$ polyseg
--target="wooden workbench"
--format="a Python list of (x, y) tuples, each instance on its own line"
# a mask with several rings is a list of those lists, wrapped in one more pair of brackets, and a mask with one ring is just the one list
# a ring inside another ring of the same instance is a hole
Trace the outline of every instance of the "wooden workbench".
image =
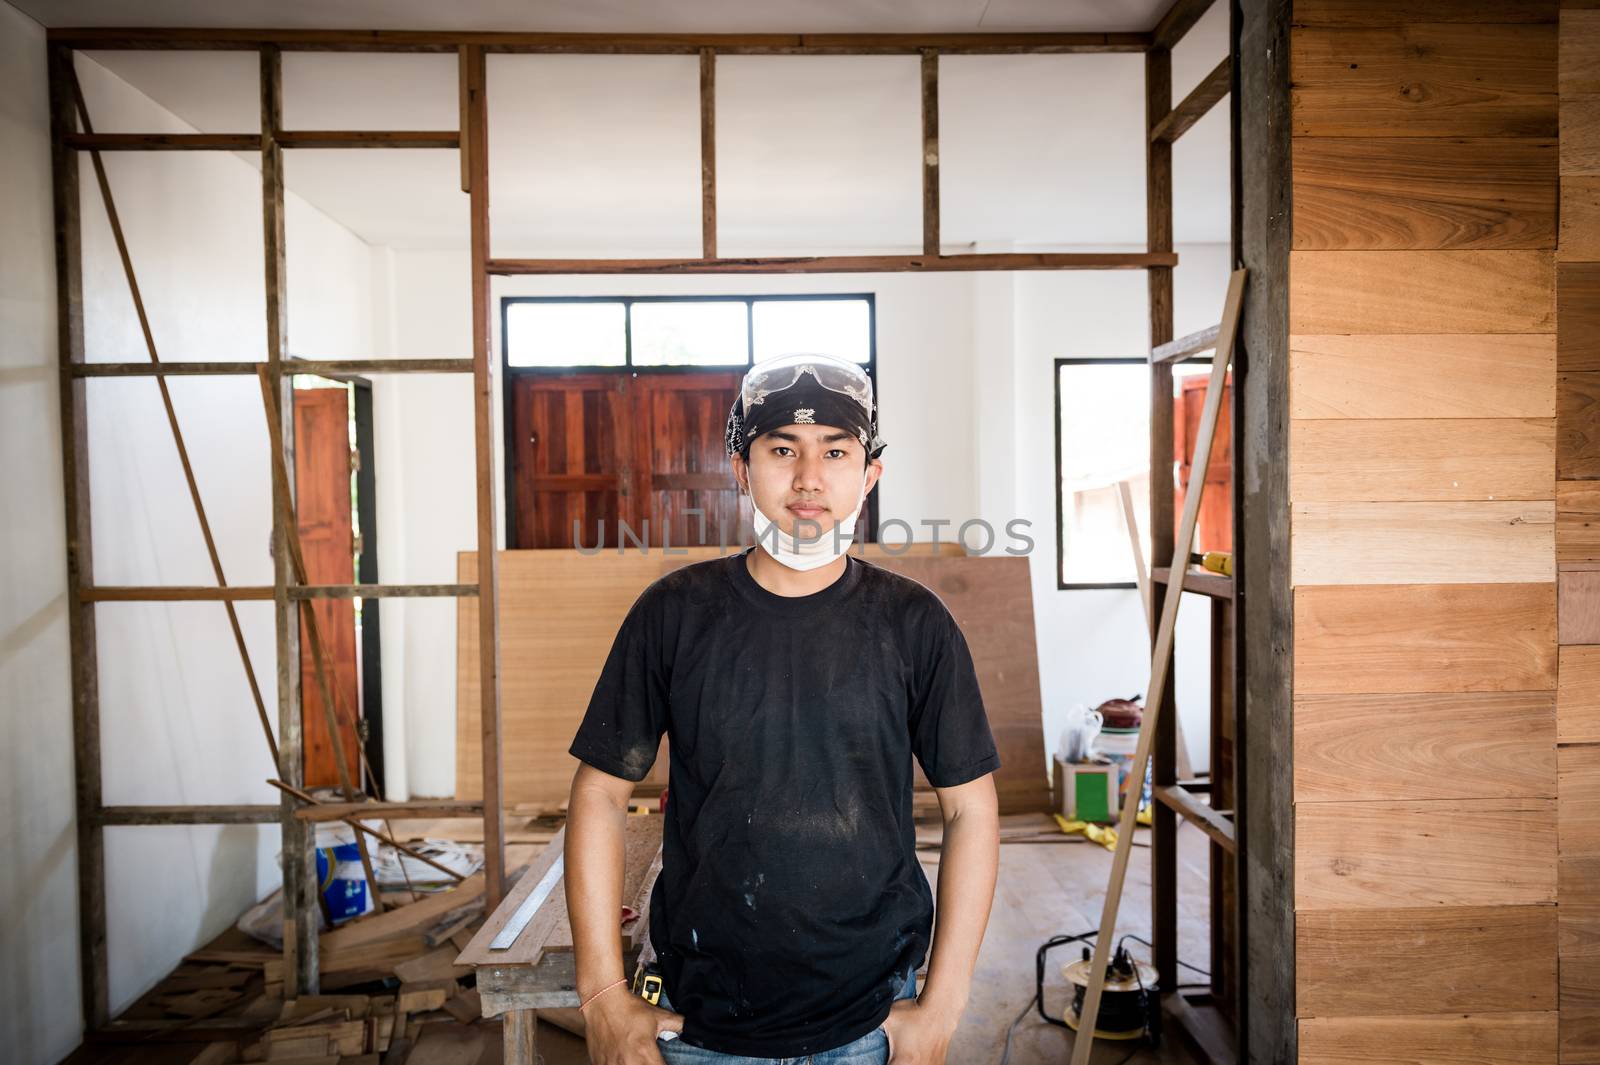
[[(536, 1060), (537, 1010), (574, 1009), (581, 1003), (576, 988), (576, 966), (565, 896), (564, 869), (552, 875), (548, 895), (538, 904), (522, 929), (504, 950), (490, 946), (564, 856), (564, 826), (526, 871), (458, 957), (455, 964), (474, 967), (484, 1017), (503, 1016), (505, 1065), (532, 1065)], [(648, 939), (648, 899), (661, 863), (662, 816), (638, 813), (627, 817), (622, 900), (639, 915), (620, 929), (624, 971), (631, 974)]]

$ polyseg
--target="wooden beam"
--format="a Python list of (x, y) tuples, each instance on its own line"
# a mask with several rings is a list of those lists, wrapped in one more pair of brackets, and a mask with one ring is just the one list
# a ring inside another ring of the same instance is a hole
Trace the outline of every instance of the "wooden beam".
[(1230, 92), (1232, 59), (1225, 56), (1218, 64), (1180, 104), (1167, 113), (1150, 132), (1151, 139), (1174, 142), (1186, 132)]
[(700, 140), (702, 177), (701, 198), (702, 226), (702, 259), (713, 260), (717, 258), (716, 148), (715, 135), (715, 52), (708, 48), (700, 50)]
[(1235, 375), (1236, 415), (1232, 423), (1236, 491), (1235, 580), (1238, 595), (1234, 642), (1236, 657), (1236, 832), (1241, 847), (1237, 881), (1240, 991), (1238, 1010), (1240, 1061), (1297, 1062), (1293, 791), (1293, 594), (1289, 570), (1290, 520), (1288, 469), (1289, 256), (1292, 238), (1291, 153), (1290, 0), (1240, 4), (1235, 13), (1232, 53), (1239, 57), (1239, 89), (1229, 97), (1233, 112), (1233, 224), (1239, 261), (1251, 271), (1252, 283), (1244, 308)]
[(271, 824), (279, 821), (281, 811), (279, 805), (182, 805), (170, 806), (148, 805), (112, 806), (102, 808), (99, 820), (102, 825), (131, 826), (166, 825), (254, 824)]
[[(1173, 375), (1170, 363), (1157, 362), (1150, 364), (1150, 537), (1152, 566), (1175, 558), (1173, 478), (1174, 420)], [(1158, 804), (1152, 812), (1151, 851), (1151, 950), (1161, 987), (1173, 987), (1178, 982), (1176, 945), (1177, 883), (1176, 818), (1171, 810)], [(1150, 253), (1171, 252), (1173, 244), (1171, 143), (1147, 139), (1146, 196), (1147, 238)], [(1176, 703), (1172, 685), (1163, 688), (1161, 705), (1145, 708), (1156, 720), (1151, 775), (1154, 785), (1174, 784), (1177, 776)], [(1173, 270), (1163, 267), (1147, 271), (1150, 344), (1156, 349), (1172, 339), (1174, 324)], [(1162, 46), (1145, 53), (1145, 129), (1152, 129), (1171, 108), (1171, 53)], [(1160, 617), (1167, 599), (1179, 595), (1171, 585), (1153, 581), (1153, 608)], [(1171, 646), (1164, 668), (1171, 668)]]
[(81, 588), (94, 585), (90, 477), (85, 384), (71, 372), (84, 361), (79, 159), (64, 143), (75, 129), (74, 54), (70, 47), (52, 45), (48, 50), (57, 311), (59, 420), (62, 439), (67, 602), (75, 784), (79, 969), (82, 1014), (87, 1030), (103, 1027), (109, 1020), (104, 835), (99, 823), (102, 793), (97, 637), (95, 608), (81, 599)]
[(454, 130), (432, 131), (282, 131), (277, 138), (279, 146), (285, 148), (326, 149), (454, 149), (459, 146), (459, 132)]
[(1163, 804), (1199, 828), (1216, 843), (1229, 853), (1233, 853), (1236, 848), (1233, 823), (1228, 820), (1223, 811), (1214, 810), (1208, 803), (1202, 802), (1183, 787), (1175, 784), (1152, 788), (1153, 799)]
[(808, 34), (627, 34), (536, 32), (471, 32), (113, 27), (55, 28), (46, 32), (49, 41), (87, 49), (185, 50), (238, 50), (274, 46), (282, 50), (339, 51), (450, 52), (466, 46), (492, 52), (693, 55), (708, 47), (719, 54), (914, 55), (929, 47), (945, 54), (1006, 54), (1137, 53), (1149, 47), (1153, 36), (1147, 32), (1076, 33)]
[(1210, 8), (1213, 0), (1175, 0), (1151, 32), (1152, 46), (1171, 50), (1189, 31)]
[(922, 213), (923, 253), (924, 257), (938, 257), (940, 253), (940, 194), (938, 96), (938, 53), (930, 49), (922, 51), (921, 62), (922, 173)]
[(465, 52), (469, 141), (472, 320), (474, 372), (474, 421), (477, 539), (480, 704), (486, 904), (491, 913), (505, 894), (505, 845), (502, 812), (502, 755), (500, 743), (500, 687), (497, 597), (498, 559), (495, 530), (495, 485), (492, 458), (495, 442), (492, 417), (493, 375), (490, 361), (493, 312), (488, 266), (491, 256), (487, 106), (485, 57), (482, 47), (471, 47)]
[(320, 822), (355, 817), (367, 819), (422, 819), (481, 816), (483, 807), (481, 802), (450, 800), (416, 800), (405, 802), (368, 802), (338, 803), (324, 802), (314, 806), (308, 805), (297, 810), (296, 816), (305, 821)]
[[(79, 601), (95, 602), (271, 601), (277, 596), (274, 586), (114, 586), (100, 585), (80, 588)], [(283, 592), (286, 600), (368, 598), (440, 597), (466, 597), (477, 595), (477, 586), (469, 584), (414, 585), (379, 584), (355, 584), (351, 585), (288, 585)]]
[[(284, 361), (285, 369), (295, 374), (327, 375), (332, 374), (360, 375), (373, 373), (472, 373), (471, 359), (441, 358), (421, 358), (310, 360), (291, 358)], [(72, 367), (72, 376), (87, 378), (121, 377), (218, 375), (254, 375), (264, 363), (239, 361), (179, 362), (83, 363)]]
[(488, 262), (488, 273), (498, 275), (599, 274), (737, 274), (935, 272), (1089, 269), (1140, 269), (1175, 266), (1178, 258), (1169, 248), (1159, 254), (1107, 252), (1081, 253), (997, 253), (930, 256), (912, 255), (816, 256), (719, 259), (493, 259)]
[(1219, 329), (1218, 325), (1210, 327), (1151, 348), (1150, 363), (1156, 363), (1178, 361), (1193, 355), (1212, 350), (1216, 347)]
[(258, 151), (260, 144), (259, 134), (169, 133), (101, 133), (82, 132), (66, 134), (65, 139), (66, 146), (75, 150), (110, 151)]
[[(300, 680), (301, 662), (299, 611), (288, 595), (291, 579), (288, 539), (280, 525), (288, 500), (279, 496), (292, 492), (294, 435), (292, 383), (283, 367), (287, 353), (287, 283), (283, 153), (275, 138), (281, 128), (282, 102), (281, 52), (277, 47), (263, 46), (259, 55), (261, 105), (260, 136), (267, 361), (268, 381), (279, 399), (290, 484), (282, 485), (273, 479), (273, 595), (276, 638), (279, 727), (278, 775), (296, 786), (305, 779)], [(284, 976), (286, 997), (317, 993), (320, 987), (318, 886), (310, 828), (294, 817), (294, 805), (287, 797), (280, 804)]]

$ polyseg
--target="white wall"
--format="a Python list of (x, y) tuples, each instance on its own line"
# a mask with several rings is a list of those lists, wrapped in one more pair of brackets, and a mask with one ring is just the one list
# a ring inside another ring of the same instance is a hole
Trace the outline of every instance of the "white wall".
[(79, 1041), (74, 796), (59, 424), (56, 378), (55, 276), (44, 30), (11, 6), (0, 3), (0, 164), (0, 346), (0, 450), (7, 468), (0, 480), (0, 805), (0, 1043), (10, 1060), (29, 1063), (57, 1061)]
[[(968, 518), (985, 518), (1000, 531), (1015, 516), (1032, 521), (1034, 597), (1047, 745), (1053, 747), (1066, 706), (1144, 692), (1148, 682), (1149, 654), (1142, 612), (1134, 591), (1057, 591), (1054, 576), (1053, 359), (1067, 354), (1139, 355), (1148, 349), (1147, 287), (1143, 271), (1061, 272), (1008, 274), (893, 274), (720, 277), (532, 277), (497, 280), (495, 295), (612, 295), (873, 292), (877, 310), (877, 353), (886, 451), (880, 516), (908, 520), (927, 539), (923, 519), (951, 519), (945, 537)], [(475, 548), (471, 384), (464, 379), (404, 377), (381, 381), (377, 401), (381, 569), (387, 581), (453, 581), (456, 552)], [(450, 795), (454, 791), (455, 610), (452, 602), (389, 600), (384, 602), (386, 752), (391, 794)], [(390, 287), (385, 341), (396, 355), (462, 355), (470, 352), (469, 262), (464, 252), (386, 251), (378, 277)], [(1197, 769), (1207, 766), (1209, 620), (1201, 598), (1189, 595), (1180, 616), (1177, 695)], [(1220, 245), (1181, 246), (1176, 324), (1180, 334), (1216, 320), (1226, 278), (1227, 250)], [(503, 505), (496, 531), (503, 545)]]
[[(5, 22), (6, 194), (4, 381), (7, 515), (4, 588), (5, 796), (1, 934), (7, 937), (0, 974), (8, 1060), (54, 1061), (77, 1040), (78, 1020), (72, 749), (53, 295), (53, 261), (43, 34), (8, 5), (0, 5)], [(97, 608), (104, 801), (108, 804), (271, 803), (277, 797), (264, 780), (275, 774), (221, 604), (110, 604)], [(110, 180), (162, 360), (259, 360), (265, 349), (259, 169), (227, 153), (107, 153)], [(278, 882), (278, 832), (273, 826), (113, 828), (106, 833), (109, 985), (112, 1010), (121, 1008)], [(155, 382), (140, 378), (89, 382), (89, 460), (95, 580), (103, 584), (215, 583)], [(255, 378), (172, 378), (172, 397), (229, 584), (271, 583), (270, 500), (265, 420)], [(288, 202), (290, 349), (295, 354), (365, 355), (370, 352), (370, 248), (293, 196)], [(89, 361), (143, 361), (147, 357), (99, 192), (83, 158), (84, 335)], [(79, 59), (79, 72), (92, 117), (104, 127), (182, 132), (191, 128), (91, 61)], [(240, 603), (239, 619), (269, 712), (276, 726), (275, 658), (271, 604)]]

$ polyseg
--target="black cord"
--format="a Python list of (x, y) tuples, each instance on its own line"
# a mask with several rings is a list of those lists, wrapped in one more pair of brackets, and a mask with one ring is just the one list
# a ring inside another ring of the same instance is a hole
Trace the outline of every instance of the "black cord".
[[(1153, 944), (1142, 937), (1131, 933), (1125, 933), (1118, 941), (1118, 950), (1128, 939), (1132, 939), (1148, 947), (1153, 951)], [(1211, 976), (1210, 972), (1186, 962), (1181, 959), (1177, 959), (1177, 964), (1208, 978)]]

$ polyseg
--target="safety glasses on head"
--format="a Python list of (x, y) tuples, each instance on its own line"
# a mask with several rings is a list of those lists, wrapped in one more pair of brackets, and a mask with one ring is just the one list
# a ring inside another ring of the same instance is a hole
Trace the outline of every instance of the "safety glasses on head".
[(788, 354), (759, 363), (746, 373), (741, 390), (741, 398), (746, 416), (770, 394), (790, 388), (805, 374), (810, 374), (820, 386), (853, 398), (869, 414), (875, 411), (872, 381), (861, 366), (831, 356), (819, 354)]

